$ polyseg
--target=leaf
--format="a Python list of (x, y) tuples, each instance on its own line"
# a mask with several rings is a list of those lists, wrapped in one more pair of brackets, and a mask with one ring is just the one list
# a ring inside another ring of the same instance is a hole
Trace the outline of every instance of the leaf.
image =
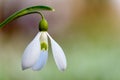
[(5, 25), (13, 20), (25, 15), (36, 13), (40, 14), (39, 10), (40, 11), (54, 11), (54, 9), (48, 6), (31, 6), (33, 7), (29, 7), (21, 10), (17, 12), (10, 16), (0, 24), (0, 28), (1, 28)]

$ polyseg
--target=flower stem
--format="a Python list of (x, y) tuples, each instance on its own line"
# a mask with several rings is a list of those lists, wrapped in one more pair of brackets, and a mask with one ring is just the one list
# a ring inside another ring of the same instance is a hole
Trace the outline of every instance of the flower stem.
[(40, 14), (41, 15), (42, 19), (44, 19), (44, 15), (43, 17), (42, 13), (39, 12), (42, 11), (54, 11), (54, 9), (50, 7), (46, 6), (31, 6), (33, 7), (29, 7), (21, 10), (15, 13), (9, 17), (0, 24), (0, 28), (4, 27), (6, 24), (16, 19), (25, 15), (36, 13)]

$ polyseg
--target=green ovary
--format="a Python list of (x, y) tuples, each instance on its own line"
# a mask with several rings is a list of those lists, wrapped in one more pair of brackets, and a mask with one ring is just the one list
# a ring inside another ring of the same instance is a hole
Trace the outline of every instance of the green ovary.
[(41, 45), (41, 50), (48, 50), (48, 44), (46, 42), (42, 42)]

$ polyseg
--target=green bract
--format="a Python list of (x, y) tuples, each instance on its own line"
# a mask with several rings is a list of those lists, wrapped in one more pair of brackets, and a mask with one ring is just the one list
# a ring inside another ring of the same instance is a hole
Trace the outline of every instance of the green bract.
[(43, 17), (41, 13), (38, 11), (54, 11), (54, 9), (48, 6), (31, 6), (33, 7), (29, 7), (21, 10), (15, 13), (9, 17), (0, 24), (0, 28), (1, 28), (5, 25), (13, 20), (22, 16), (30, 14), (37, 13), (41, 15)]

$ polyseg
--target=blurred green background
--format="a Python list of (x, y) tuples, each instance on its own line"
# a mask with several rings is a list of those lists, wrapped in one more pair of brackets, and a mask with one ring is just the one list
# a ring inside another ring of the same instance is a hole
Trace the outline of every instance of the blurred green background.
[(33, 71), (29, 69), (24, 71), (22, 71), (21, 66), (21, 57), (23, 53), (25, 48), (38, 32), (38, 24), (40, 19), (39, 15), (34, 14), (23, 17), (16, 20), (8, 24), (2, 29), (0, 29), (0, 80), (120, 80), (120, 23), (120, 8), (119, 3), (120, 5), (120, 0), (42, 0), (0, 0), (0, 23), (4, 20), (9, 16), (15, 12), (21, 9), (29, 6), (38, 5), (47, 5), (51, 6), (57, 10), (54, 12), (42, 12), (46, 15), (45, 16), (49, 23), (49, 33), (62, 47), (63, 48), (67, 58), (68, 66), (66, 70), (67, 71), (61, 72), (59, 71), (56, 66), (51, 52), (51, 47), (49, 50), (49, 58), (46, 66), (40, 71)]

